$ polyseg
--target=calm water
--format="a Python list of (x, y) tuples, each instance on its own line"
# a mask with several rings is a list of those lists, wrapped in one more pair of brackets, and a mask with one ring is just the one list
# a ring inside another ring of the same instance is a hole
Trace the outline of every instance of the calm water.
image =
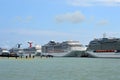
[(45, 58), (25, 59), (4, 58), (0, 58), (0, 80), (120, 80), (120, 59), (110, 59), (86, 58)]

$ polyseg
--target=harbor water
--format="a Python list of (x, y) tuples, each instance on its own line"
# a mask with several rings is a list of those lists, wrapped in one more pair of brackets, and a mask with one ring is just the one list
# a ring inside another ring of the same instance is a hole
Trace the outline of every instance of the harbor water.
[(11, 58), (0, 58), (0, 80), (120, 80), (120, 69), (119, 71), (120, 65), (120, 59), (113, 59), (95, 58), (67, 58), (69, 57), (61, 58), (41, 58), (37, 57), (37, 58), (32, 59), (28, 59), (22, 58), (24, 59), (17, 58), (19, 59)]

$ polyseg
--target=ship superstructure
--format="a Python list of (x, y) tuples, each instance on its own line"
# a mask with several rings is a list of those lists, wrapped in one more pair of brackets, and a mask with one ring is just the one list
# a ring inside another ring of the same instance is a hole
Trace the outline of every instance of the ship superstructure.
[(7, 57), (9, 57), (10, 53), (9, 50), (8, 50), (5, 48), (0, 48), (0, 56)]
[(69, 54), (70, 52), (75, 51), (85, 51), (86, 49), (84, 46), (79, 43), (79, 41), (74, 41), (70, 40), (72, 41), (66, 41), (59, 43), (60, 42), (50, 41), (48, 43), (43, 46), (42, 47), (42, 53), (45, 55), (60, 56), (65, 56)]
[(38, 55), (37, 54), (41, 55), (41, 46), (39, 45), (32, 46), (32, 42), (28, 42), (29, 46), (28, 48), (21, 48), (21, 44), (17, 44), (17, 47), (10, 49), (10, 54), (15, 54), (21, 57), (27, 57), (25, 56), (29, 57), (28, 56), (30, 57)]
[(30, 57), (35, 56), (38, 54), (41, 55), (41, 46), (39, 45), (35, 45), (33, 48), (30, 43), (30, 46), (28, 48), (24, 48), (23, 50), (24, 52), (24, 56), (28, 56), (29, 54)]

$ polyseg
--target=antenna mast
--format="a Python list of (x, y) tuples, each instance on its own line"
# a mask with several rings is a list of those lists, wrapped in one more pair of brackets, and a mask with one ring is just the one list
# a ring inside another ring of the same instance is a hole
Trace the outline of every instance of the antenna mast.
[(104, 33), (103, 36), (103, 38), (106, 38), (106, 33)]

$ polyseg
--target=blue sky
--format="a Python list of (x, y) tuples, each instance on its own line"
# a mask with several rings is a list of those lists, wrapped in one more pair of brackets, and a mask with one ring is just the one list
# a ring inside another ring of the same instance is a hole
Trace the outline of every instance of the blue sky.
[(61, 41), (72, 40), (76, 40), (80, 41), (81, 44), (86, 45), (92, 40), (96, 38), (102, 37), (102, 34), (105, 33), (107, 34), (107, 37), (120, 37), (120, 26), (119, 28), (120, 22), (120, 0), (0, 0), (0, 37), (0, 47), (4, 47), (8, 48), (13, 47), (18, 43), (22, 43), (24, 47), (28, 46), (27, 42), (29, 41), (33, 41), (35, 43), (33, 44), (38, 44), (42, 45), (47, 43), (48, 41), (53, 40), (63, 42)]

